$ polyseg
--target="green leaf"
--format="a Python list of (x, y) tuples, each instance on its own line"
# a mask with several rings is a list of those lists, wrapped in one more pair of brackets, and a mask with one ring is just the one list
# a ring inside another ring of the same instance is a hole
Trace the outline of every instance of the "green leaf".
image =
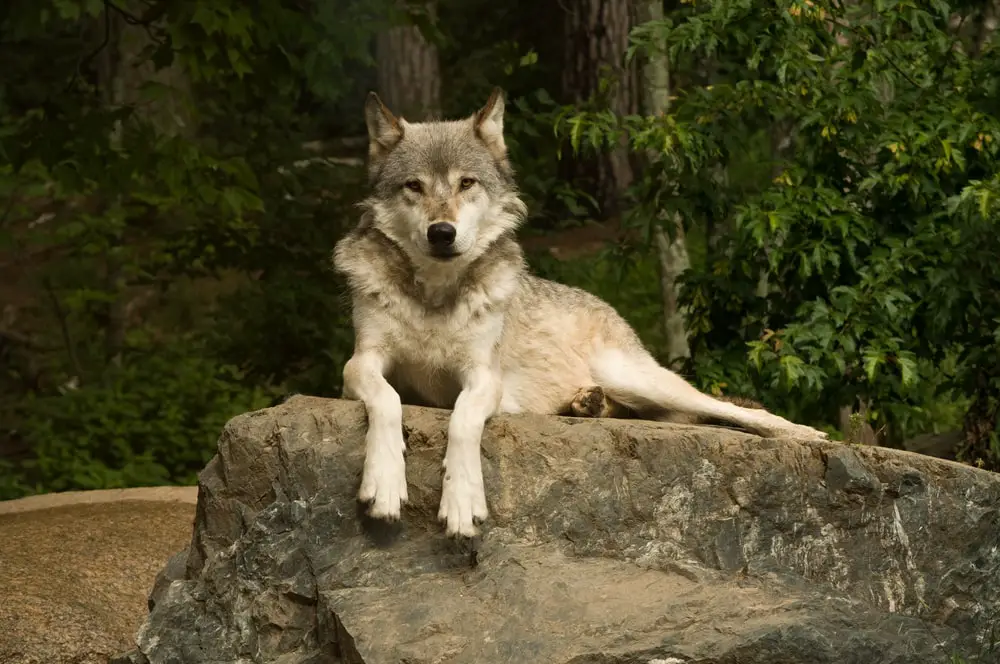
[(917, 382), (917, 362), (913, 353), (900, 353), (897, 359), (900, 367), (902, 383), (904, 387), (911, 387)]
[(880, 351), (869, 349), (864, 350), (863, 362), (864, 370), (869, 383), (874, 381), (876, 372), (879, 366), (883, 364), (885, 360), (884, 354)]

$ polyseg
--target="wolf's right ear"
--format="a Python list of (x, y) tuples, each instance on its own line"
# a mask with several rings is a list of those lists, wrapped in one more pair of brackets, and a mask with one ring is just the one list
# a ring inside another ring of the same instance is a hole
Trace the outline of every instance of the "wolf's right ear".
[(370, 160), (375, 161), (379, 160), (395, 147), (403, 137), (403, 127), (399, 121), (382, 102), (375, 92), (369, 92), (365, 105), (365, 116), (369, 140), (369, 154)]
[(492, 92), (485, 105), (472, 116), (476, 133), (493, 154), (495, 158), (501, 160), (506, 157), (506, 150), (503, 133), (504, 104), (503, 93), (498, 86)]

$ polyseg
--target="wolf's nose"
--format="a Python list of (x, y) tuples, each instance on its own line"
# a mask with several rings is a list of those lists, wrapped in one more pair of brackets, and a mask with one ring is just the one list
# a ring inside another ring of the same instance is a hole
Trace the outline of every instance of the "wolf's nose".
[(456, 229), (452, 224), (445, 222), (439, 222), (429, 225), (427, 232), (427, 236), (429, 243), (433, 246), (442, 248), (452, 246), (456, 237)]

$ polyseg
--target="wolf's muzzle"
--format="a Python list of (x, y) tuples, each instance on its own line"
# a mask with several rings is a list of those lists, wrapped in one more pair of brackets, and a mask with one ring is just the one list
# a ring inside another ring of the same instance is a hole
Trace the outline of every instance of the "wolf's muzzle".
[(445, 222), (438, 222), (432, 224), (428, 227), (427, 234), (428, 241), (435, 252), (449, 252), (455, 240), (457, 233), (455, 228), (452, 224)]

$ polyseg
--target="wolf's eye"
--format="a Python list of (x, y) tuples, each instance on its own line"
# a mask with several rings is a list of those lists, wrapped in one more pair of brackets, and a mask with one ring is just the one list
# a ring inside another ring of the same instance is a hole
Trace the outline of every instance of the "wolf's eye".
[(411, 191), (419, 194), (422, 190), (422, 186), (419, 180), (411, 180), (406, 182), (405, 182), (404, 186)]
[(466, 178), (462, 178), (460, 182), (460, 186), (462, 190), (466, 190), (470, 188), (476, 183), (476, 179), (467, 177)]

